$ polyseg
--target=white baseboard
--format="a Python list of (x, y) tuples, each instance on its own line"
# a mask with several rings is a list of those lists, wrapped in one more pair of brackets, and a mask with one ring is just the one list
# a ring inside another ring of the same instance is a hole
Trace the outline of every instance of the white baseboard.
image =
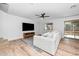
[(23, 35), (19, 35), (21, 36), (11, 37), (5, 37), (4, 35), (3, 39), (7, 40), (6, 39), (9, 41), (21, 39), (23, 38)]

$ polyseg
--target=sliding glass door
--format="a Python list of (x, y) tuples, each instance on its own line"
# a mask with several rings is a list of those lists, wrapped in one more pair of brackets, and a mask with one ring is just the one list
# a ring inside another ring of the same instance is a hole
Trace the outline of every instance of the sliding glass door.
[(69, 21), (65, 21), (64, 24), (64, 37), (72, 38), (79, 39), (79, 20), (71, 20)]

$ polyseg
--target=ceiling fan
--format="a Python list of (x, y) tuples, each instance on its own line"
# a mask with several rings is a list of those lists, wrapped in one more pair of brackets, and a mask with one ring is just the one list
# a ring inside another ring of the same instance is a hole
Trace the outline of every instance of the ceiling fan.
[(46, 13), (42, 13), (39, 15), (34, 15), (37, 16), (40, 18), (44, 18), (43, 19), (47, 17), (51, 17), (50, 16), (46, 16)]

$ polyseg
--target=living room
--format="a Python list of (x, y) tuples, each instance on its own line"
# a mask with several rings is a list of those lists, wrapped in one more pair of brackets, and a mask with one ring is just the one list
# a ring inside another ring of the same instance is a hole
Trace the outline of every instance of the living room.
[[(68, 56), (79, 55), (79, 50), (78, 52), (79, 46), (78, 48), (79, 42), (79, 26), (75, 26), (74, 28), (74, 24), (77, 23), (78, 25), (79, 21), (79, 3), (0, 3), (0, 43), (1, 41), (0, 45), (1, 47), (0, 53), (1, 51), (0, 55), (11, 55), (15, 56), (13, 55), (21, 56), (19, 55), (24, 56), (22, 55), (29, 56)], [(67, 28), (68, 26), (67, 32), (64, 27), (65, 27), (65, 22), (67, 22)], [(54, 33), (52, 36), (53, 37), (48, 38), (47, 35), (51, 36), (50, 34), (51, 34)], [(73, 38), (69, 36), (70, 35), (74, 36), (73, 37)], [(55, 34), (58, 33), (57, 35)], [(71, 47), (72, 49), (70, 49)], [(24, 52), (23, 50), (24, 48)], [(72, 50), (72, 52), (70, 51)], [(53, 7), (50, 7), (51, 6)], [(69, 26), (71, 27), (68, 27)], [(8, 53), (9, 52), (11, 53)]]

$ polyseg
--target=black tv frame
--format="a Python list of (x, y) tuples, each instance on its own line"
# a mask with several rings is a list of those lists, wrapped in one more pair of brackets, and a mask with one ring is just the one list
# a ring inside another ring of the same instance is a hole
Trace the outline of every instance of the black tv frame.
[(22, 25), (22, 31), (34, 31), (34, 24), (32, 23), (27, 23), (23, 22)]

